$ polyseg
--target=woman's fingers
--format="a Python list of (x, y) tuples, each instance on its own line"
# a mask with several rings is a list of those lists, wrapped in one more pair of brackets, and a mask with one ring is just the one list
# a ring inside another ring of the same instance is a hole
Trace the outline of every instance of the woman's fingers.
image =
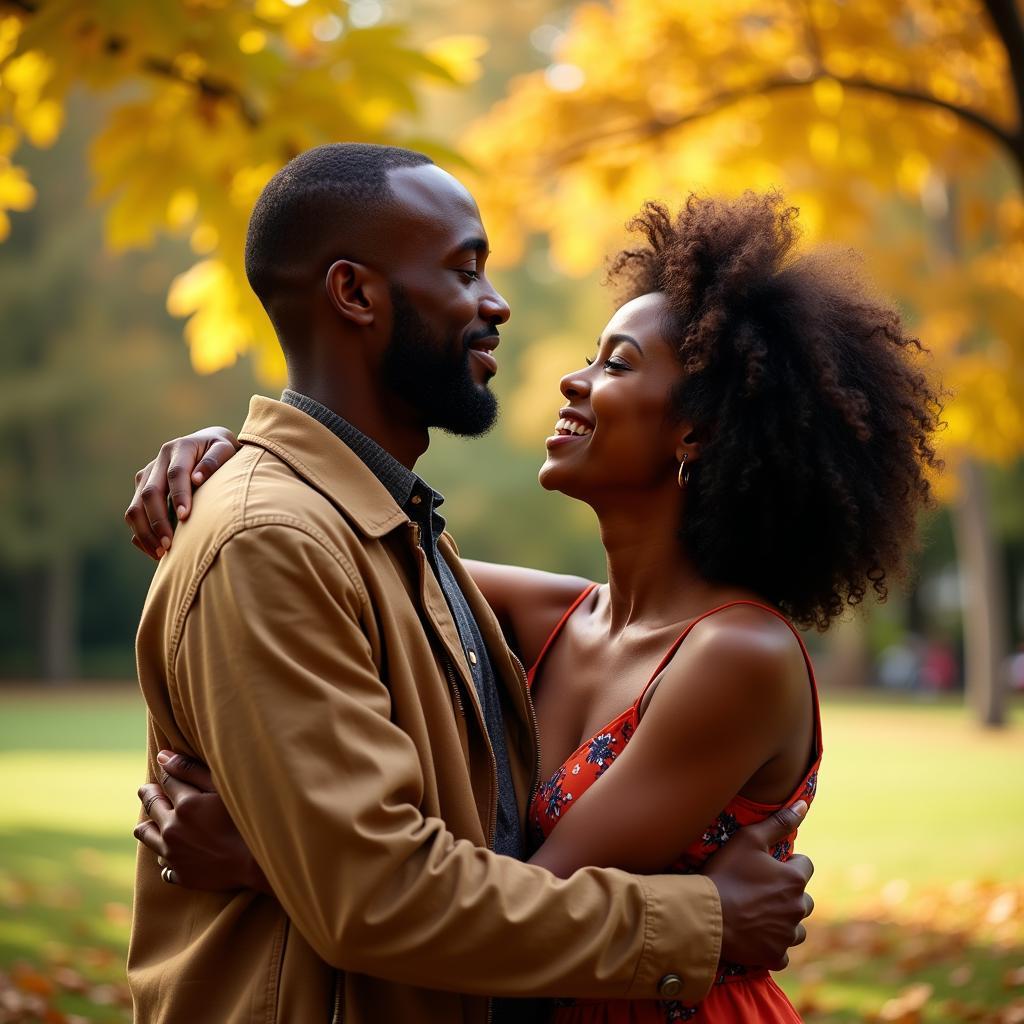
[(191, 482), (197, 488), (226, 463), (237, 451), (237, 442), (233, 440), (234, 435), (231, 435), (231, 440), (226, 437), (218, 439), (212, 442), (200, 461), (196, 465), (191, 476)]
[[(171, 787), (171, 781), (175, 780), (197, 791), (206, 792), (215, 792), (215, 787), (210, 769), (198, 759), (171, 751), (160, 751), (156, 758), (168, 777), (164, 785), (165, 790), (174, 798), (174, 792)], [(173, 803), (179, 802), (175, 798)]]
[(137, 825), (133, 831), (134, 837), (141, 843), (156, 854), (161, 859), (166, 857), (168, 852), (159, 828), (152, 820), (144, 820)]
[(132, 500), (125, 513), (124, 519), (137, 542), (136, 546), (155, 559), (160, 557), (159, 552), (164, 550), (157, 535), (153, 530), (143, 498), (143, 491), (148, 486), (148, 482), (156, 467), (158, 460), (154, 460), (136, 475), (136, 487)]
[(148, 818), (152, 819), (161, 831), (168, 823), (173, 810), (173, 804), (164, 792), (161, 786), (155, 783), (144, 784), (139, 788), (138, 795), (143, 807), (144, 812)]

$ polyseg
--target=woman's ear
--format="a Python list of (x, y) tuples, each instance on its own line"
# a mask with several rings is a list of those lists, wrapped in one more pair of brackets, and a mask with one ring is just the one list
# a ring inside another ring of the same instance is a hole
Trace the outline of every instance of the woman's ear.
[(683, 424), (681, 428), (681, 436), (676, 448), (676, 461), (681, 463), (685, 454), (687, 463), (691, 465), (699, 459), (702, 446), (697, 432), (691, 425)]
[(363, 264), (347, 260), (338, 260), (328, 269), (325, 284), (328, 296), (333, 307), (342, 317), (359, 326), (369, 326), (382, 314), (381, 304), (388, 293), (385, 280), (375, 271)]

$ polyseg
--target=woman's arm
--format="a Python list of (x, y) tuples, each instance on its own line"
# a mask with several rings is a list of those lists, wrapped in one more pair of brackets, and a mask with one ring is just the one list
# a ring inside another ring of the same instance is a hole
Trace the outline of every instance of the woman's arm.
[(463, 563), (498, 619), (508, 644), (527, 667), (533, 664), (551, 631), (569, 606), (590, 583), (581, 577), (552, 573), (523, 567), (463, 559)]
[[(802, 754), (794, 760), (806, 768), (806, 754), (812, 746), (813, 717), (806, 714), (811, 697), (804, 660), (794, 637), (784, 625), (750, 608), (728, 610), (698, 624), (671, 662), (651, 698), (634, 736), (608, 771), (577, 800), (531, 861), (565, 878), (583, 866), (612, 866), (638, 873), (657, 873), (673, 862), (760, 769), (797, 743)], [(784, 800), (800, 781), (798, 775), (779, 783), (778, 801)], [(810, 732), (802, 726), (810, 719)]]
[(210, 427), (164, 443), (159, 450), (157, 457), (135, 475), (136, 490), (123, 518), (133, 532), (132, 544), (155, 560), (161, 558), (171, 546), (173, 531), (168, 512), (169, 496), (179, 522), (186, 519), (191, 509), (193, 491), (229, 460), (241, 446), (233, 432), (223, 427)]

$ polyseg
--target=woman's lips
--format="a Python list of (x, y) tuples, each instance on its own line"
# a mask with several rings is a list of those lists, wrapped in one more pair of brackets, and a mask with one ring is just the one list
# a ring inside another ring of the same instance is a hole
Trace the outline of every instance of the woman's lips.
[(477, 348), (470, 348), (470, 354), (475, 357), (483, 366), (491, 376), (495, 375), (498, 370), (498, 365), (496, 359), (489, 351)]
[(548, 437), (545, 442), (547, 449), (552, 450), (560, 447), (565, 444), (577, 441), (584, 441), (589, 440), (590, 435), (577, 435), (569, 433), (570, 434), (556, 434)]

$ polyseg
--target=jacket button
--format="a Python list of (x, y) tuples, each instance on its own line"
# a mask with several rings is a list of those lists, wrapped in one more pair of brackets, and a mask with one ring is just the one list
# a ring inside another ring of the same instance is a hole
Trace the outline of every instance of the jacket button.
[(660, 981), (658, 985), (658, 991), (659, 995), (665, 998), (674, 998), (682, 992), (683, 984), (681, 977), (676, 974), (666, 974)]

